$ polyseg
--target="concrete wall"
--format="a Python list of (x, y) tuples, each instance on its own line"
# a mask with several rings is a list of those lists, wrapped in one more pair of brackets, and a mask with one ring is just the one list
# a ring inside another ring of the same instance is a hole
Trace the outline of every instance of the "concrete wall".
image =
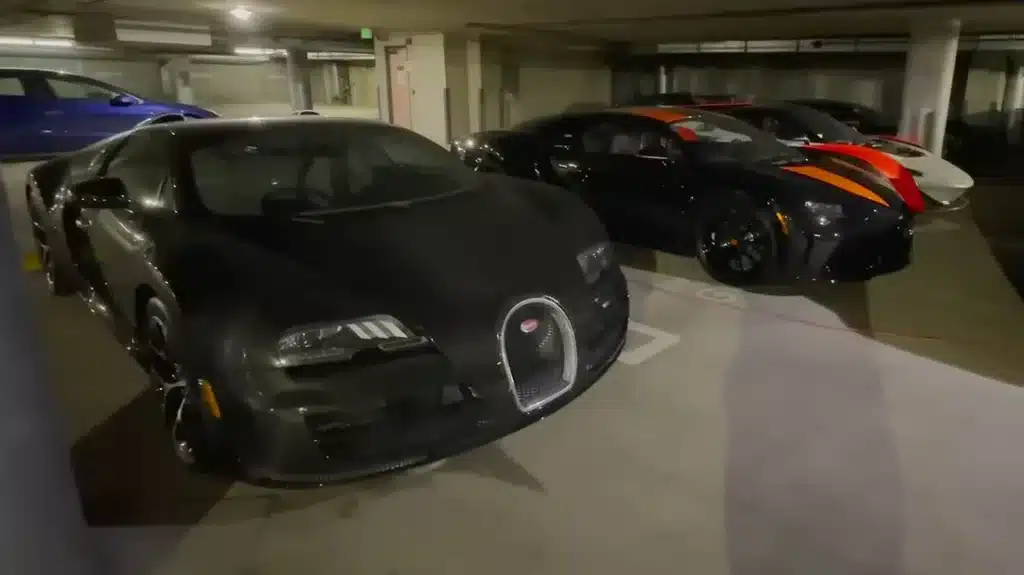
[(0, 56), (0, 67), (20, 67), (56, 70), (85, 75), (107, 82), (144, 97), (157, 98), (164, 96), (159, 63), (152, 60), (96, 59), (84, 59), (45, 57)]
[(599, 54), (592, 52), (580, 52), (563, 49), (529, 50), (519, 48), (506, 50), (506, 65), (515, 67), (518, 75), (515, 88), (510, 90), (512, 96), (508, 118), (510, 125), (548, 114), (560, 113), (571, 105), (581, 103), (611, 103), (611, 71)]
[[(680, 58), (670, 77), (671, 90), (713, 93), (733, 93), (743, 96), (756, 96), (762, 99), (781, 99), (803, 97), (827, 98), (861, 103), (878, 109), (893, 119), (898, 118), (901, 105), (906, 58), (904, 54), (703, 54)], [(1002, 108), (1006, 85), (1006, 52), (962, 52), (958, 54), (957, 69), (951, 101), (951, 115), (977, 125), (994, 125), (1004, 120)], [(639, 76), (649, 79), (651, 71), (638, 67), (630, 72), (634, 84), (639, 88)]]
[(729, 93), (763, 99), (784, 99), (804, 97), (826, 98), (861, 103), (892, 114), (899, 114), (903, 82), (904, 56), (900, 55), (839, 54), (835, 55), (731, 54), (727, 55), (697, 55), (674, 68), (670, 77), (671, 90), (710, 93)]
[(481, 130), (488, 130), (498, 129), (504, 126), (506, 115), (506, 96), (503, 92), (502, 59), (502, 47), (486, 41), (481, 41), (481, 58), (482, 122)]
[(955, 84), (951, 104), (950, 117), (955, 113), (973, 125), (983, 125), (994, 126), (1003, 121), (1003, 105), (1007, 83), (1007, 54), (1003, 52), (981, 52), (971, 53), (961, 52), (958, 56), (958, 68), (967, 68), (958, 72), (966, 75), (959, 97)]
[(447, 90), (448, 136), (449, 140), (466, 136), (471, 133), (470, 122), (470, 106), (467, 40), (454, 36), (444, 36), (444, 50), (446, 85)]
[(364, 108), (378, 108), (378, 87), (376, 71), (373, 62), (364, 63), (360, 62), (347, 63), (348, 78), (349, 84), (350, 104), (355, 107)]

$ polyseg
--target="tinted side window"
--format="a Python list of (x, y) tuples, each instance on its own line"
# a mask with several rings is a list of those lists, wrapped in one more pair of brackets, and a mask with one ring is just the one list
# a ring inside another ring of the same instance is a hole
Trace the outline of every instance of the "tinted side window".
[(0, 96), (24, 96), (27, 92), (20, 76), (14, 73), (0, 72)]
[(540, 130), (540, 134), (543, 142), (548, 146), (562, 152), (579, 152), (581, 147), (580, 142), (581, 132), (579, 118), (565, 118), (547, 125)]
[(46, 77), (45, 80), (55, 97), (59, 99), (90, 99), (95, 100), (108, 101), (118, 95), (118, 93), (100, 85), (77, 79), (67, 79), (51, 77)]
[(142, 132), (129, 136), (121, 148), (115, 152), (103, 172), (104, 176), (117, 177), (123, 181), (133, 202), (148, 203), (158, 199), (161, 187), (168, 173), (167, 153), (165, 135)]
[(807, 131), (803, 125), (798, 122), (789, 114), (778, 112), (768, 112), (765, 115), (761, 126), (758, 126), (763, 130), (771, 133), (781, 140), (794, 140), (808, 137)]
[(583, 147), (589, 153), (663, 158), (668, 157), (680, 157), (682, 153), (678, 141), (663, 127), (643, 122), (623, 122), (605, 121), (586, 131), (583, 135)]
[(613, 153), (612, 142), (621, 131), (615, 124), (609, 121), (604, 121), (591, 126), (582, 133), (581, 141), (584, 152), (591, 154), (606, 154)]

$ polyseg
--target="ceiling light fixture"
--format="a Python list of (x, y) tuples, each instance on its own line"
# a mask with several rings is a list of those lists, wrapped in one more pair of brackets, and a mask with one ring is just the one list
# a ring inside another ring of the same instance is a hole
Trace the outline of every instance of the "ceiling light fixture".
[(38, 38), (24, 37), (0, 37), (0, 45), (5, 46), (25, 46), (55, 48), (71, 48), (76, 45), (72, 40), (66, 39)]
[(251, 10), (244, 6), (240, 5), (230, 10), (229, 14), (235, 19), (241, 21), (248, 21), (252, 18), (253, 14)]

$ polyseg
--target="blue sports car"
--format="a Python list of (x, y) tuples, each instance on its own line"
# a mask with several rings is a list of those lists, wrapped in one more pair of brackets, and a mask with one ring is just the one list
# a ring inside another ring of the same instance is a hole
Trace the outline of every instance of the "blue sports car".
[(130, 129), (146, 119), (166, 114), (178, 114), (194, 118), (216, 117), (214, 113), (192, 105), (151, 101), (129, 93), (118, 87), (83, 76), (55, 71), (19, 68), (0, 68), (0, 158), (6, 159), (46, 157), (79, 149), (115, 134)]

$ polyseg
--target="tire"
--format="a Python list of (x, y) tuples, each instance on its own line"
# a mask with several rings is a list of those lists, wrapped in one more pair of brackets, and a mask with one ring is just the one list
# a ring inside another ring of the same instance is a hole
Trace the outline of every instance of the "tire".
[(150, 384), (159, 395), (161, 421), (167, 431), (171, 450), (180, 463), (191, 469), (206, 473), (226, 471), (230, 460), (224, 448), (220, 428), (222, 423), (209, 414), (202, 401), (199, 381), (193, 378), (173, 356), (174, 352), (169, 344), (173, 335), (174, 325), (165, 305), (158, 298), (151, 298), (146, 305), (145, 320), (140, 323), (141, 334), (140, 341), (144, 344), (147, 368)]
[(744, 193), (739, 191), (725, 193), (708, 203), (699, 213), (694, 239), (697, 258), (708, 275), (724, 284), (738, 286), (763, 284), (770, 278), (777, 267), (779, 250), (777, 233), (772, 218), (757, 207), (754, 201)]
[(63, 297), (71, 294), (74, 290), (74, 284), (67, 269), (59, 264), (53, 256), (52, 250), (44, 233), (39, 232), (35, 239), (36, 249), (41, 269), (44, 275), (49, 293), (54, 296)]

